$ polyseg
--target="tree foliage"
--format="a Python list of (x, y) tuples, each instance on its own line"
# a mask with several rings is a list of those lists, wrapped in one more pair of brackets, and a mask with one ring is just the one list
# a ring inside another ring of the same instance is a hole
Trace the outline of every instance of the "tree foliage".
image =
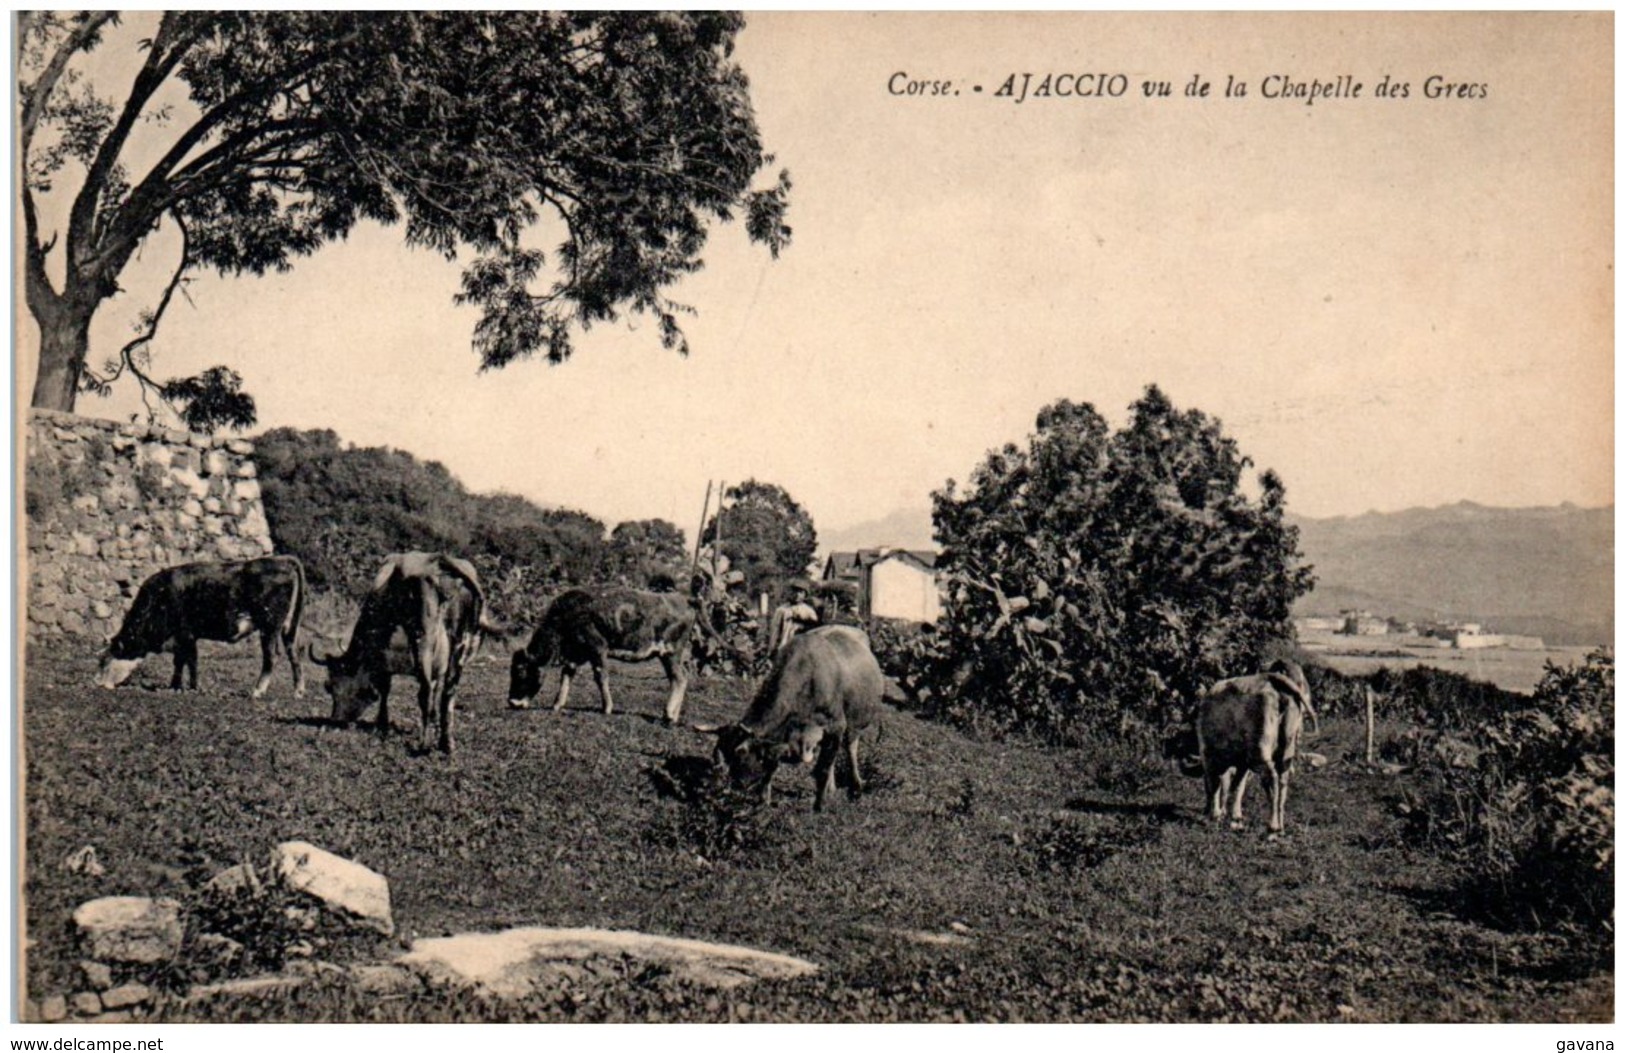
[(1260, 474), (1256, 499), (1247, 495), (1244, 475), (1251, 464), (1215, 420), (1196, 410), (1180, 411), (1154, 385), (1132, 406), (1129, 424), (1114, 433), (1093, 406), (1063, 400), (1043, 409), (1026, 448), (1011, 444), (990, 453), (962, 490), (953, 481), (933, 496), (935, 529), (948, 591), (943, 622), (914, 647), (918, 666), (909, 673), (915, 689), (956, 716), (1000, 728), (1022, 727), (1060, 738), (1154, 727), (1182, 714), (1203, 683), (1254, 669), (1268, 647), (1291, 638), (1290, 604), (1311, 587), (1311, 572), (1300, 564), (1296, 529), (1284, 522), (1284, 488), (1272, 471)]
[(703, 535), (706, 545), (713, 546), (721, 525), (721, 554), (728, 558), (730, 569), (743, 572), (747, 589), (753, 594), (762, 591), (777, 592), (780, 582), (806, 574), (817, 547), (816, 531), (810, 515), (781, 486), (752, 479), (728, 488), (719, 511), (707, 522)]
[[(366, 221), (402, 225), (407, 243), (468, 259), (458, 300), (479, 309), (472, 340), (485, 368), (536, 355), (561, 363), (572, 353), (572, 332), (630, 311), (655, 317), (664, 345), (687, 351), (677, 317), (688, 310), (665, 295), (671, 284), (699, 268), (709, 225), (743, 214), (748, 234), (776, 254), (787, 242), (788, 175), (759, 190), (751, 183), (767, 165), (743, 73), (730, 56), (743, 17), (724, 12), (513, 12), (171, 11), (155, 17), (150, 32), (122, 27), (117, 13), (35, 12), (19, 16), (19, 127), (27, 305), (41, 327), (41, 366), (34, 404), (70, 410), (76, 393), (133, 366), (128, 349), (100, 375), (86, 369), (89, 323), (145, 240), (164, 224), (179, 229), (183, 247), (169, 290), (198, 267), (233, 275), (281, 270)], [(128, 83), (98, 83), (92, 53), (123, 48), (137, 68)], [(68, 216), (61, 230), (47, 231), (40, 204), (58, 194)], [(563, 239), (544, 251), (533, 234), (544, 227)], [(60, 282), (46, 264), (60, 254)]]
[(663, 518), (621, 522), (611, 532), (607, 550), (608, 572), (615, 579), (630, 586), (643, 588), (658, 577), (669, 578), (673, 583), (685, 580), (689, 559), (687, 542), (681, 529)]
[(367, 589), (386, 553), (410, 550), (446, 551), (474, 560), (500, 620), (528, 619), (546, 596), (566, 584), (592, 583), (603, 579), (606, 552), (604, 524), (579, 510), (545, 509), (512, 494), (473, 495), (438, 462), (424, 462), (393, 448), (346, 448), (332, 430), (303, 431), (281, 427), (258, 437), (256, 450), (264, 504), (276, 549), (302, 558), (312, 587), (336, 589), (358, 597)]
[[(1462, 732), (1470, 737), (1444, 749), (1435, 736), (1417, 771), (1420, 799), (1405, 806), (1414, 834), (1445, 848), (1465, 865), (1464, 905), (1506, 923), (1544, 927), (1556, 920), (1573, 923), (1594, 939), (1612, 930), (1615, 886), (1614, 828), (1615, 734), (1614, 660), (1610, 651), (1595, 651), (1576, 667), (1549, 665), (1531, 701)], [(1604, 938), (1611, 957), (1612, 939)]]

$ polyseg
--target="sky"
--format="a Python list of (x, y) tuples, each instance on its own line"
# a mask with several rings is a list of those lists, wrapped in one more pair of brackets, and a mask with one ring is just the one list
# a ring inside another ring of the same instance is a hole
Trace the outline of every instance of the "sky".
[[(1092, 403), (1115, 424), (1151, 382), (1177, 403), (1216, 415), (1255, 463), (1284, 477), (1291, 512), (1318, 517), (1470, 501), (1505, 506), (1613, 502), (1613, 28), (1610, 14), (762, 14), (749, 16), (735, 55), (749, 77), (763, 140), (792, 178), (793, 244), (776, 262), (735, 224), (714, 231), (703, 270), (672, 291), (695, 309), (687, 359), (663, 349), (651, 319), (593, 328), (562, 367), (535, 360), (481, 374), (470, 341), (475, 312), (452, 306), (459, 265), (403, 246), (398, 230), (369, 227), (270, 278), (200, 277), (164, 319), (153, 370), (167, 377), (228, 363), (257, 400), (261, 427), (331, 428), (354, 445), (389, 445), (441, 462), (475, 491), (505, 490), (615, 522), (660, 516), (693, 534), (708, 480), (755, 478), (781, 484), (829, 531), (928, 505), (931, 490), (967, 478), (989, 449), (1026, 439), (1041, 406), (1063, 397)], [(174, 246), (156, 236), (93, 331), (93, 360), (116, 349), (167, 278)], [(1015, 97), (1026, 73), (1030, 92), (1048, 74), (1089, 74), (1126, 87), (1119, 98)], [(33, 324), (18, 306), (18, 390), (31, 388)], [(124, 418), (140, 406), (127, 390), (106, 401), (82, 396), (79, 411)], [(1358, 98), (1267, 97), (1315, 81), (1362, 90)], [(911, 81), (951, 81), (950, 95), (892, 94)], [(1484, 97), (1426, 98), (1430, 76)], [(1405, 99), (1376, 97), (1383, 78), (1409, 85)], [(1170, 97), (1146, 98), (1144, 82), (1169, 81)], [(1184, 94), (1194, 76), (1212, 84), (1206, 97)], [(1227, 77), (1248, 85), (1246, 97), (1225, 96)]]

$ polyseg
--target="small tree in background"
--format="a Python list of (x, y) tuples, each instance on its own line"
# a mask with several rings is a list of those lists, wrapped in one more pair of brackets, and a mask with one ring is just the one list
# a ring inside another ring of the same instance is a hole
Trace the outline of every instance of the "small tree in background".
[(1269, 645), (1291, 639), (1290, 604), (1313, 584), (1297, 548), (1297, 531), (1284, 522), (1284, 488), (1273, 472), (1261, 473), (1256, 500), (1244, 492), (1244, 472), (1251, 465), (1213, 419), (1196, 410), (1180, 411), (1153, 385), (1131, 408), (1131, 422), (1114, 435), (1093, 406), (1063, 400), (1043, 409), (1026, 449), (1011, 445), (990, 453), (962, 492), (952, 481), (933, 497), (935, 529), (949, 591), (943, 622), (913, 648), (912, 687), (949, 715), (998, 728), (1024, 728), (1064, 740), (1102, 730), (1120, 733), (1157, 727), (1181, 716), (1202, 683), (1255, 668)]
[(721, 552), (729, 561), (730, 569), (742, 572), (751, 595), (764, 591), (776, 593), (781, 582), (805, 574), (816, 550), (816, 533), (811, 517), (782, 487), (752, 479), (726, 490), (723, 507), (707, 522), (703, 535), (707, 544), (714, 543), (720, 518), (722, 535)]
[(606, 555), (609, 576), (634, 587), (644, 588), (657, 576), (664, 576), (674, 582), (683, 579), (688, 562), (687, 542), (680, 528), (662, 518), (622, 522), (611, 531)]

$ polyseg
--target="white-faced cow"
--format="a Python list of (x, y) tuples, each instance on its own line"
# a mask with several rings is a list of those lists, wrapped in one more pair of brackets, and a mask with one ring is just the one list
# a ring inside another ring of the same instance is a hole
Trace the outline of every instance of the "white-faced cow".
[(463, 668), (480, 647), (485, 601), (475, 568), (464, 560), (440, 554), (415, 552), (388, 556), (364, 601), (345, 652), (333, 657), (311, 656), (328, 670), (327, 690), (332, 698), (332, 720), (347, 725), (357, 721), (374, 702), (379, 706), (378, 733), (385, 738), (389, 731), (388, 702), (391, 676), (400, 669), (398, 647), (392, 656), (391, 640), (399, 631), (405, 636), (412, 674), (417, 678), (423, 750), (430, 749), (433, 723), (439, 722), (438, 749), (450, 754), (453, 744), (452, 724), (456, 693)]
[(146, 655), (171, 650), (175, 663), (170, 688), (181, 690), (184, 671), (193, 690), (198, 686), (198, 640), (237, 643), (255, 631), (260, 634), (263, 668), (251, 695), (261, 697), (269, 684), (277, 642), (281, 641), (292, 671), (296, 698), (304, 695), (304, 679), (296, 648), (305, 597), (305, 579), (302, 564), (293, 556), (271, 556), (246, 561), (179, 565), (154, 573), (141, 586), (133, 604), (101, 659), (98, 682), (103, 688), (115, 688), (131, 677)]
[(555, 662), (561, 666), (560, 685), (553, 709), (555, 713), (566, 705), (575, 668), (583, 664), (591, 666), (605, 714), (613, 713), (613, 699), (605, 674), (606, 658), (635, 662), (658, 658), (671, 686), (664, 714), (668, 723), (679, 721), (688, 682), (688, 654), (696, 617), (687, 600), (678, 594), (649, 592), (629, 588), (616, 587), (599, 590), (571, 589), (551, 602), (527, 646), (513, 653), (508, 704), (511, 708), (525, 709), (540, 691), (545, 670)]
[(1269, 833), (1277, 836), (1284, 828), (1284, 810), (1289, 779), (1305, 714), (1318, 723), (1306, 678), (1294, 662), (1276, 662), (1266, 673), (1221, 680), (1202, 692), (1196, 730), (1208, 811), (1214, 821), (1221, 821), (1228, 802), (1231, 828), (1243, 826), (1242, 802), (1250, 772), (1258, 770), (1270, 796)]
[(822, 810), (826, 795), (833, 786), (835, 763), (843, 747), (851, 764), (853, 798), (864, 789), (858, 763), (859, 734), (880, 722), (885, 681), (865, 633), (851, 626), (835, 625), (813, 629), (795, 636), (775, 658), (773, 666), (741, 721), (719, 729), (715, 758), (736, 784), (758, 784), (763, 802), (770, 800), (772, 779), (780, 762), (813, 763), (814, 811)]

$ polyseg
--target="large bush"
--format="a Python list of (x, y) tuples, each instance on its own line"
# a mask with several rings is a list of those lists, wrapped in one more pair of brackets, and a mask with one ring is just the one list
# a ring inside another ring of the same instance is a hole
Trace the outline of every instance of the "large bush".
[(1148, 729), (1181, 717), (1202, 684), (1256, 666), (1266, 653), (1291, 639), (1290, 607), (1313, 581), (1297, 550), (1297, 530), (1284, 522), (1284, 488), (1272, 471), (1259, 475), (1254, 498), (1245, 475), (1251, 464), (1215, 420), (1196, 410), (1180, 411), (1153, 385), (1131, 409), (1130, 423), (1114, 434), (1094, 407), (1062, 400), (1042, 410), (1026, 449), (1011, 444), (989, 454), (962, 491), (952, 481), (933, 497), (935, 526), (947, 588), (945, 616), (937, 630), (919, 640), (910, 677), (928, 704), (972, 723), (1032, 730), (1061, 741)]
[(1475, 731), (1476, 761), (1468, 771), (1441, 750), (1423, 773), (1425, 821), (1417, 824), (1419, 832), (1456, 853), (1470, 874), (1467, 902), (1508, 922), (1542, 925), (1559, 919), (1589, 928), (1612, 925), (1614, 880), (1614, 665), (1611, 653), (1598, 651), (1579, 667), (1548, 666), (1531, 705), (1505, 714)]
[(606, 574), (605, 524), (582, 512), (543, 508), (512, 494), (473, 495), (443, 466), (395, 449), (346, 447), (334, 432), (280, 429), (263, 434), (256, 442), (265, 511), (277, 550), (300, 556), (313, 587), (358, 596), (370, 585), (385, 554), (411, 550), (442, 551), (471, 559), (479, 569), (496, 619), (506, 621), (531, 620), (543, 596), (568, 584), (597, 582)]

